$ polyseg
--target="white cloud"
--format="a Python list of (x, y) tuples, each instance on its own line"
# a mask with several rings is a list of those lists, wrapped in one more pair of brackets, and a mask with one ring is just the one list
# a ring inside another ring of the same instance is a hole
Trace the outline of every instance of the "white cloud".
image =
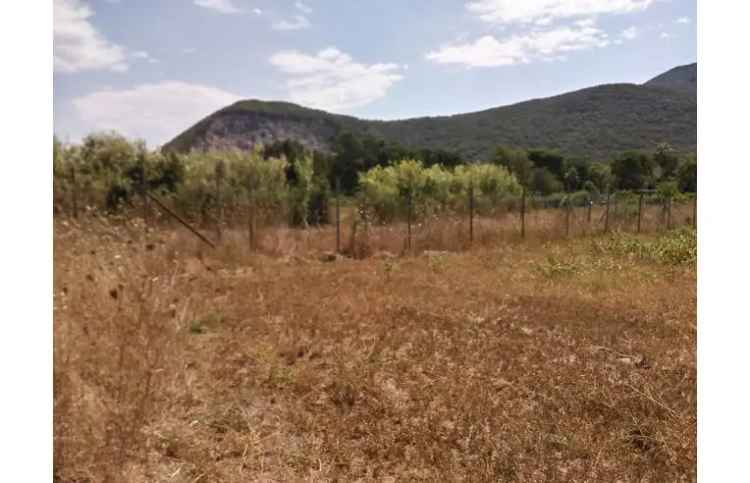
[(283, 20), (275, 23), (271, 26), (275, 30), (288, 31), (295, 30), (299, 30), (309, 28), (311, 25), (308, 19), (301, 15), (296, 15), (292, 21)]
[(197, 52), (197, 49), (195, 48), (184, 48), (183, 50), (182, 48), (182, 53), (187, 55), (192, 54)]
[(626, 40), (631, 40), (635, 39), (638, 35), (638, 31), (637, 27), (633, 26), (631, 26), (621, 32), (621, 38), (622, 38)]
[(660, 38), (663, 39), (667, 39), (671, 38), (671, 36), (670, 34), (666, 32), (662, 32), (660, 35)]
[(403, 77), (399, 72), (399, 66), (391, 63), (385, 64), (380, 63), (368, 65), (354, 62), (350, 56), (333, 47), (329, 47), (312, 56), (298, 51), (282, 51), (272, 55), (270, 63), (292, 77), (286, 83), (290, 100), (310, 107), (339, 111), (365, 105), (385, 96), (390, 88)]
[(563, 27), (541, 32), (533, 32), (523, 35), (516, 35), (500, 41), (489, 35), (480, 38), (473, 42), (443, 46), (439, 50), (430, 52), (426, 55), (427, 59), (439, 63), (447, 64), (451, 63), (462, 64), (472, 67), (490, 67), (532, 62), (538, 60), (565, 60), (564, 54), (569, 52), (607, 46), (609, 42), (607, 34), (598, 28), (591, 26), (581, 27)]
[(126, 50), (122, 47), (108, 41), (92, 24), (89, 19), (95, 14), (86, 4), (79, 0), (54, 0), (54, 7), (53, 44), (54, 55), (54, 71), (66, 73), (72, 73), (89, 70), (103, 70), (124, 71), (128, 69), (128, 65), (126, 61)]
[(475, 0), (466, 3), (466, 8), (486, 22), (499, 23), (533, 23), (542, 24), (549, 23), (554, 19), (611, 14), (627, 13), (645, 10), (656, 0)]
[(683, 24), (687, 24), (691, 23), (691, 18), (689, 17), (684, 16), (677, 19), (676, 20), (677, 23)]
[(296, 3), (295, 1), (295, 7), (301, 11), (307, 14), (308, 14), (312, 13), (313, 9), (302, 2), (301, 1), (297, 1)]
[(88, 131), (113, 129), (127, 136), (146, 139), (150, 143), (164, 143), (182, 130), (218, 109), (238, 100), (242, 97), (213, 87), (176, 81), (165, 81), (154, 84), (142, 84), (131, 89), (117, 90), (103, 90), (73, 99), (72, 103), (76, 116)]
[(214, 10), (220, 13), (227, 14), (238, 14), (243, 12), (243, 10), (235, 5), (233, 0), (194, 0), (194, 4), (198, 6)]
[(576, 25), (580, 27), (593, 27), (596, 23), (596, 19), (592, 17), (593, 18), (587, 18), (576, 21), (575, 24)]
[(144, 60), (150, 63), (159, 63), (158, 59), (153, 58), (148, 52), (144, 51), (135, 51), (130, 54), (131, 57), (137, 59)]
[(262, 14), (262, 10), (259, 8), (253, 8), (253, 13), (257, 14), (255, 15), (260, 15)]

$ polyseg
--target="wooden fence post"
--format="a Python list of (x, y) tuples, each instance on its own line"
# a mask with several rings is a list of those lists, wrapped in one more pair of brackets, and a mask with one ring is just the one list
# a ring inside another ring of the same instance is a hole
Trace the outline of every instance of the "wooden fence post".
[(642, 192), (639, 196), (638, 207), (637, 229), (637, 233), (641, 233), (642, 213), (642, 207), (644, 195)]
[(526, 189), (524, 186), (522, 190), (521, 213), (520, 211), (521, 219), (521, 238), (525, 240), (525, 221), (526, 199)]
[(335, 205), (336, 227), (336, 254), (340, 253), (341, 248), (340, 247), (340, 177), (336, 177)]
[(469, 234), (470, 244), (473, 244), (474, 236), (474, 227), (473, 223), (474, 213), (474, 186), (472, 181), (469, 187)]

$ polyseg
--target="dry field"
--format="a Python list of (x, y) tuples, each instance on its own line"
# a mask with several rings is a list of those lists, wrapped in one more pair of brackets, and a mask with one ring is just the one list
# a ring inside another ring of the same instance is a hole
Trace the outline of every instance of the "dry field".
[[(135, 220), (118, 224), (92, 219), (80, 222), (54, 221), (54, 442), (56, 479), (63, 482), (436, 481), (632, 481), (667, 482), (696, 480), (696, 277), (692, 239), (686, 231), (601, 235), (553, 240), (532, 236), (523, 244), (511, 235), (502, 240), (480, 239), (473, 249), (459, 253), (430, 252), (398, 257), (380, 250), (397, 252), (402, 237), (375, 230), (364, 259), (321, 260), (321, 252), (332, 247), (332, 231), (268, 231), (262, 240), (260, 253), (249, 253), (244, 233), (227, 232), (217, 251), (201, 245), (180, 227), (147, 231)], [(442, 248), (465, 241), (444, 239)]]

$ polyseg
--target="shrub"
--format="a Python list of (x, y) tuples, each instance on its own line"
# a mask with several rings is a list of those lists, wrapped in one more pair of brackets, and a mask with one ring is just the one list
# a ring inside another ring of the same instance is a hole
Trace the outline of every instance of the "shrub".
[(641, 238), (637, 236), (620, 233), (616, 233), (605, 239), (594, 241), (594, 252), (599, 253), (610, 253), (621, 256), (635, 257), (642, 260), (673, 265), (695, 265), (697, 261), (697, 238), (695, 230), (683, 228), (671, 231), (655, 240)]
[(362, 202), (372, 209), (380, 221), (392, 220), (396, 217), (405, 215), (408, 205), (412, 204), (413, 214), (421, 213), (426, 214), (436, 210), (444, 210), (453, 205), (466, 207), (469, 191), (473, 187), (476, 206), (483, 204), (496, 204), (504, 197), (510, 194), (519, 195), (521, 191), (520, 185), (507, 169), (501, 166), (486, 164), (462, 165), (450, 170), (438, 165), (425, 168), (420, 161), (407, 159), (386, 168), (378, 166), (364, 173), (360, 173), (359, 183)]

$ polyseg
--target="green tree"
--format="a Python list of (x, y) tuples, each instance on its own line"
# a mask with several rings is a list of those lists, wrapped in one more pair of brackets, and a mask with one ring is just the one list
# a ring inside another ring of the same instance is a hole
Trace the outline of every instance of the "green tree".
[[(310, 197), (313, 187), (312, 183), (313, 173), (313, 161), (311, 155), (306, 154), (295, 159), (286, 170), (294, 172), (293, 183), (288, 183), (289, 196), (290, 224), (293, 226), (308, 226), (308, 221)], [(289, 180), (288, 174), (286, 179)]]
[(697, 192), (697, 161), (695, 157), (691, 156), (684, 160), (680, 165), (677, 171), (677, 178), (680, 191), (693, 193)]
[(297, 159), (304, 156), (306, 151), (304, 145), (294, 140), (287, 139), (276, 141), (263, 147), (263, 156), (265, 159), (274, 158), (280, 158), (284, 157), (289, 163), (293, 163)]
[(529, 186), (534, 165), (525, 151), (511, 148), (504, 146), (498, 146), (495, 151), (492, 161), (493, 164), (504, 167), (512, 173), (520, 184), (524, 186)]
[(566, 170), (564, 178), (564, 183), (566, 191), (571, 192), (575, 191), (579, 188), (580, 182), (578, 171), (573, 165)]
[(346, 132), (339, 135), (334, 141), (334, 150), (335, 154), (333, 159), (331, 172), (329, 181), (333, 186), (339, 178), (342, 190), (347, 193), (353, 193), (356, 189), (358, 185), (358, 173), (365, 171), (365, 156), (362, 144), (354, 134)]
[(669, 199), (675, 197), (679, 192), (678, 185), (677, 181), (673, 180), (666, 181), (662, 181), (657, 185), (656, 189), (658, 196), (662, 199)]
[(675, 151), (668, 143), (661, 143), (657, 145), (654, 156), (654, 163), (659, 167), (660, 173), (660, 179), (664, 180), (674, 178), (680, 163), (680, 160)]
[(326, 224), (330, 221), (328, 211), (330, 196), (330, 186), (327, 178), (320, 174), (314, 174), (312, 179), (310, 195), (308, 207), (308, 222), (314, 224)]
[(598, 193), (604, 193), (611, 189), (613, 182), (613, 177), (610, 165), (602, 163), (592, 163), (589, 172), (589, 180)]
[(591, 180), (591, 169), (592, 163), (587, 159), (579, 158), (575, 158), (566, 160), (565, 173), (566, 171), (566, 175), (571, 168), (575, 168), (577, 173), (578, 179), (578, 190), (582, 187), (585, 182)]
[(653, 166), (651, 158), (645, 153), (630, 151), (623, 154), (613, 161), (611, 169), (615, 179), (616, 188), (624, 190), (633, 190), (646, 188), (653, 184)]
[(530, 185), (530, 189), (535, 192), (541, 193), (543, 195), (548, 195), (554, 193), (563, 191), (563, 184), (555, 175), (546, 168), (537, 168), (532, 171)]
[(528, 150), (528, 157), (532, 162), (536, 168), (544, 168), (555, 177), (559, 180), (562, 180), (564, 176), (565, 162), (565, 158), (560, 154), (554, 151), (539, 149)]

